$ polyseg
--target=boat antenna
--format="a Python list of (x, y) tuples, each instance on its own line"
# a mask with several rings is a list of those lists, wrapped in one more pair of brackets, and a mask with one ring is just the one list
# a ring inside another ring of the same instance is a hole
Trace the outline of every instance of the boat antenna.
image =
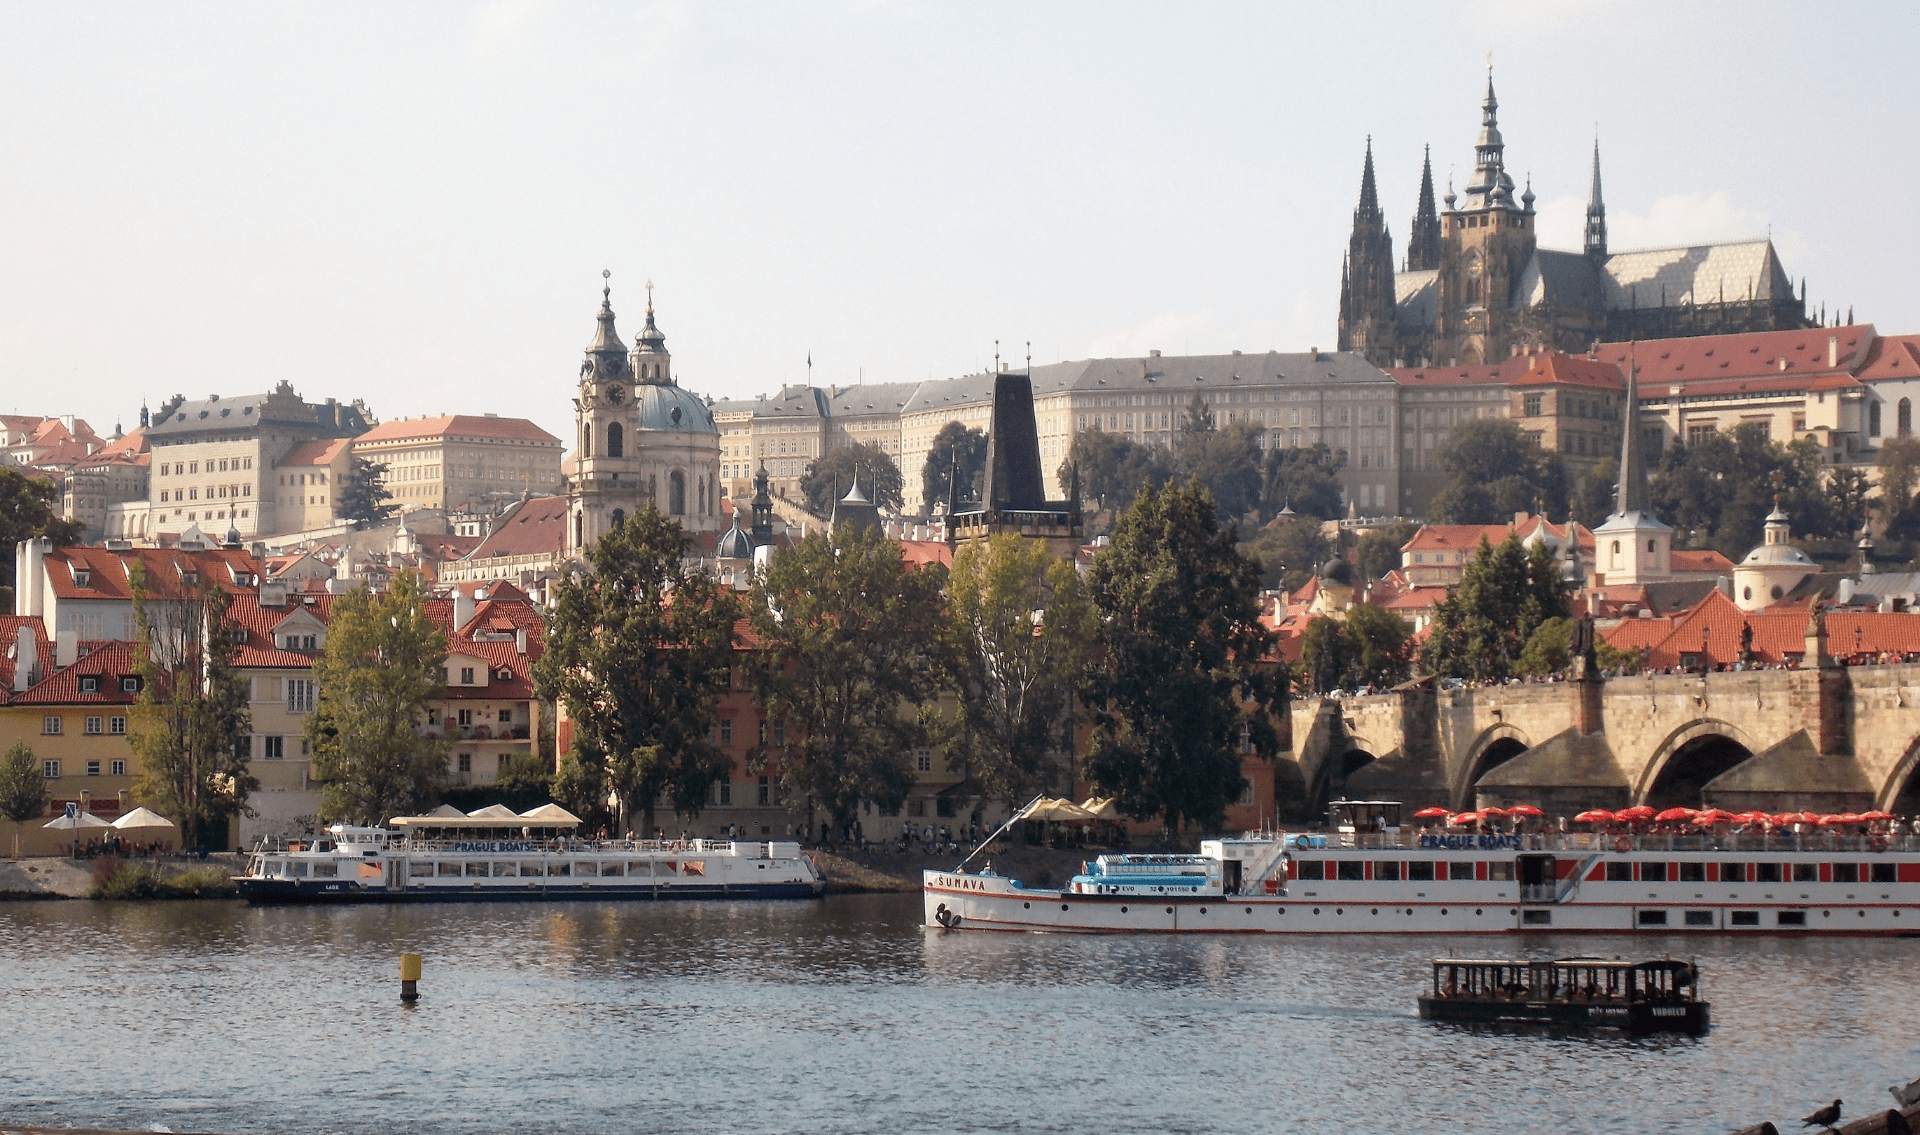
[(1040, 793), (1010, 816), (1003, 824), (977, 846), (954, 870), (955, 875), (964, 873), (967, 864), (982, 851), (989, 847), (993, 841), (1032, 811), (1040, 802), (1046, 798), (1044, 793)]

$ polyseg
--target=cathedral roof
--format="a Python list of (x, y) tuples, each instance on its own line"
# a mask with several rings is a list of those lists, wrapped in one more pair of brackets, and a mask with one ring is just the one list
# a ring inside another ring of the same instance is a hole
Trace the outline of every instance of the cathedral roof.
[(1439, 291), (1438, 286), (1439, 269), (1405, 271), (1394, 274), (1397, 322), (1404, 328), (1416, 329), (1430, 326), (1437, 321)]
[(1593, 261), (1581, 253), (1537, 248), (1513, 284), (1510, 303), (1514, 307), (1531, 307), (1545, 304), (1591, 310), (1601, 306), (1603, 289)]
[(1601, 273), (1601, 288), (1606, 307), (1616, 310), (1734, 301), (1771, 301), (1792, 299), (1792, 287), (1769, 240), (1762, 240), (1614, 253), (1605, 260)]

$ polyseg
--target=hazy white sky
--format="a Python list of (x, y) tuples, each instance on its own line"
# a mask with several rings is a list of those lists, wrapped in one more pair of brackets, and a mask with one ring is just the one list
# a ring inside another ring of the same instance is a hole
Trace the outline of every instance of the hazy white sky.
[(1913, 38), (1912, 5), (1602, 4), (1506, 0), (1451, 5), (1010, 3), (606, 4), (498, 0), (483, 4), (25, 4), (0, 7), (0, 410), (80, 414), (104, 431), (170, 394), (258, 393), (284, 377), (309, 399), (363, 397), (381, 418), (443, 412), (520, 414), (567, 438), (572, 385), (608, 267), (624, 336), (638, 332), (647, 278), (683, 385), (718, 396), (751, 396), (812, 375), (817, 383), (925, 379), (987, 366), (996, 337), (1014, 362), (1117, 354), (1332, 347), (1340, 266), (1368, 133), (1400, 255), (1427, 142), (1439, 177), (1470, 171), (1487, 52), (1492, 50), (1510, 170), (1538, 193), (1543, 243), (1577, 249), (1595, 124), (1599, 126), (1614, 248), (1767, 234), (1811, 295), (1890, 332), (1920, 332), (1920, 282), (1915, 275), (1920, 110), (1895, 47)]

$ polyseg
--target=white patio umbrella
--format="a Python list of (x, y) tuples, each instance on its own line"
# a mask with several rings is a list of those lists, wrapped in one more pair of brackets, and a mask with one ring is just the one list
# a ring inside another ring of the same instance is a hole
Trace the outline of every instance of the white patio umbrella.
[(47, 829), (64, 830), (75, 830), (113, 827), (110, 823), (88, 812), (76, 812), (73, 816), (63, 815), (42, 826)]
[(140, 831), (177, 828), (173, 822), (144, 807), (138, 807), (115, 820), (111, 826), (122, 831)]

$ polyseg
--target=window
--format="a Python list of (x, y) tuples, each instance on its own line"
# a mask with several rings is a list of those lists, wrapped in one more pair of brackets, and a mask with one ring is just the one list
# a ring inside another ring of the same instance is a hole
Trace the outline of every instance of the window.
[(1705, 882), (1705, 864), (1701, 862), (1683, 862), (1678, 865), (1679, 869), (1679, 882)]
[(1876, 862), (1871, 865), (1871, 883), (1894, 883), (1897, 878), (1896, 865), (1892, 863), (1886, 863)]
[(1747, 865), (1738, 863), (1729, 863), (1721, 865), (1720, 878), (1722, 882), (1743, 882), (1747, 880)]
[(1663, 882), (1668, 880), (1668, 864), (1664, 862), (1642, 862), (1640, 872), (1641, 881), (1650, 882)]
[(1777, 913), (1777, 924), (1784, 927), (1789, 926), (1804, 927), (1806, 923), (1806, 912), (1803, 910), (1789, 911), (1784, 910)]
[(108, 721), (108, 729), (109, 735), (124, 736), (127, 730), (127, 718), (123, 716), (109, 716)]
[(1782, 881), (1780, 863), (1759, 863), (1753, 865), (1753, 881), (1763, 883), (1777, 883)]
[(462, 667), (460, 670), (460, 684), (465, 685), (472, 685), (475, 681), (475, 668), (471, 667)]
[(1818, 882), (1818, 864), (1797, 863), (1792, 865), (1792, 882)]
[(1363, 861), (1353, 860), (1342, 860), (1337, 862), (1337, 879), (1344, 881), (1363, 880), (1365, 876), (1365, 865)]
[(117, 759), (109, 762), (109, 769), (110, 775), (117, 777), (122, 777), (126, 775), (126, 761)]
[(263, 760), (284, 760), (284, 737), (277, 735), (262, 735), (261, 740), (261, 754)]
[(101, 773), (101, 762), (98, 760), (88, 760), (86, 763), (86, 775), (89, 777), (98, 777)]
[(924, 773), (932, 771), (931, 757), (929, 752), (925, 750), (921, 750), (916, 753), (916, 767), (917, 771)]
[(1494, 861), (1488, 863), (1488, 879), (1494, 881), (1512, 881), (1514, 877), (1514, 863), (1510, 861)]
[(769, 776), (759, 776), (757, 783), (757, 800), (759, 805), (766, 806), (770, 804), (770, 791)]
[(1407, 876), (1410, 881), (1432, 881), (1434, 877), (1434, 864), (1430, 861), (1415, 861), (1409, 863)]
[(84, 735), (95, 736), (103, 734), (103, 717), (95, 715), (87, 715), (84, 721)]
[(1523, 416), (1536, 417), (1542, 414), (1542, 395), (1538, 393), (1529, 393), (1524, 396)]
[(57, 715), (48, 715), (43, 717), (43, 735), (60, 735), (63, 731), (63, 718)]
[(733, 721), (729, 718), (724, 718), (719, 722), (720, 734), (720, 740), (723, 745), (731, 745), (733, 738)]
[(1759, 923), (1759, 912), (1755, 910), (1735, 910), (1730, 912), (1729, 922), (1731, 926), (1757, 927)]
[(1869, 418), (1868, 429), (1869, 437), (1880, 437), (1882, 433), (1881, 403), (1877, 400), (1869, 404), (1868, 414)]
[(473, 711), (468, 708), (463, 708), (458, 710), (458, 724), (463, 727), (471, 726), (473, 721)]
[(139, 678), (136, 676), (122, 676), (120, 687), (123, 693), (138, 693), (139, 689)]
[(1834, 863), (1832, 869), (1832, 881), (1838, 883), (1855, 883), (1859, 882), (1858, 873), (1858, 863)]
[(1398, 881), (1400, 877), (1400, 863), (1396, 861), (1377, 861), (1374, 865), (1374, 880), (1379, 881)]
[(288, 712), (298, 714), (310, 713), (314, 710), (318, 683), (307, 679), (288, 679), (286, 684)]
[(1476, 875), (1473, 861), (1461, 861), (1457, 860), (1449, 862), (1448, 869), (1448, 880), (1453, 881), (1472, 881)]
[(1900, 437), (1910, 436), (1912, 432), (1912, 411), (1910, 398), (1901, 398), (1897, 405), (1897, 432)]
[(1609, 861), (1606, 865), (1606, 880), (1610, 882), (1632, 881), (1633, 875), (1631, 862), (1625, 861)]
[(81, 693), (96, 693), (99, 691), (100, 683), (98, 676), (81, 676), (79, 684)]
[(718, 796), (720, 805), (731, 805), (731, 781), (720, 781), (718, 789)]
[(472, 772), (472, 753), (461, 753), (457, 755), (457, 771), (464, 774)]
[(1714, 913), (1709, 910), (1691, 910), (1684, 913), (1684, 924), (1688, 926), (1711, 927), (1715, 924)]
[(1667, 924), (1667, 912), (1663, 910), (1638, 910), (1637, 915), (1637, 923), (1641, 926), (1663, 926)]
[(42, 761), (42, 770), (43, 778), (50, 779), (59, 779), (61, 775), (61, 768), (60, 761), (56, 759), (47, 759)]
[(1325, 878), (1324, 861), (1318, 860), (1302, 860), (1297, 863), (1296, 870), (1296, 877), (1301, 880), (1314, 881), (1319, 881)]

